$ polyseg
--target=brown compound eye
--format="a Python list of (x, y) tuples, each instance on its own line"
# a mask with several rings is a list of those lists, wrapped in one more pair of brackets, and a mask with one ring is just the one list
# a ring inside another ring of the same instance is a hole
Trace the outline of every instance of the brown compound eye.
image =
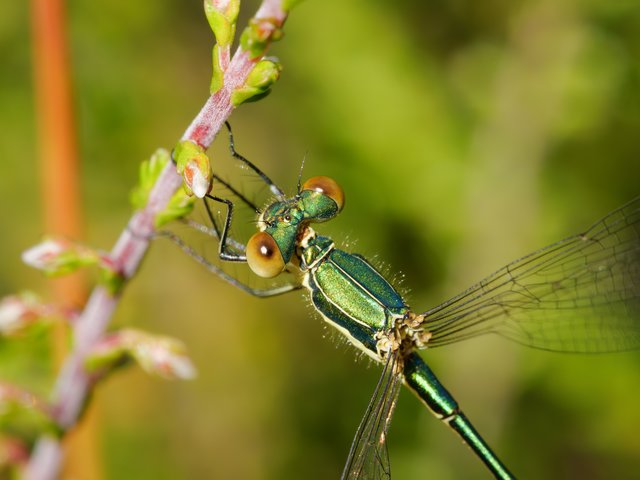
[(247, 263), (253, 272), (258, 275), (265, 278), (271, 278), (276, 276), (284, 270), (285, 264), (281, 253), (277, 244), (272, 236), (265, 232), (258, 232), (251, 237), (247, 243), (246, 252)]
[(309, 179), (302, 185), (302, 190), (308, 190), (318, 192), (323, 194), (334, 200), (338, 207), (338, 211), (341, 211), (344, 205), (344, 193), (342, 189), (334, 179), (324, 176), (317, 176)]

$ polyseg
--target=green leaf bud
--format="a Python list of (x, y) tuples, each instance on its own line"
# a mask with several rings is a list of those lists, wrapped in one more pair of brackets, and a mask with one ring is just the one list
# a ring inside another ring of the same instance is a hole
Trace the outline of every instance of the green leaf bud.
[(132, 360), (138, 363), (143, 370), (153, 375), (168, 379), (193, 379), (197, 373), (187, 354), (183, 343), (176, 339), (170, 337), (154, 335), (136, 329), (126, 329), (103, 337), (93, 348), (85, 360), (85, 367), (89, 373), (103, 376)]
[(174, 150), (174, 159), (176, 163), (177, 172), (183, 176), (185, 188), (188, 194), (193, 194), (199, 198), (203, 198), (210, 189), (211, 183), (211, 172), (210, 161), (203, 148), (192, 141), (185, 140), (178, 142)]
[(165, 149), (160, 148), (155, 151), (148, 160), (143, 161), (140, 166), (138, 185), (132, 191), (130, 195), (130, 201), (134, 208), (141, 209), (145, 207), (148, 201), (149, 196), (152, 189), (163, 170), (170, 161), (170, 153)]
[(212, 50), (212, 63), (213, 71), (210, 86), (210, 94), (212, 95), (221, 89), (224, 84), (224, 72), (220, 64), (220, 54), (219, 45), (215, 44)]
[(235, 33), (235, 28), (240, 5), (240, 0), (230, 0), (226, 2), (219, 0), (205, 0), (204, 5), (205, 13), (211, 29), (215, 35), (217, 43), (221, 46), (226, 46), (232, 43)]
[(83, 245), (77, 244), (63, 238), (57, 237), (48, 237), (40, 243), (23, 252), (22, 259), (25, 264), (42, 271), (48, 275), (55, 276), (68, 274), (82, 267), (100, 263), (102, 255), (106, 255)]
[(185, 190), (183, 184), (183, 188), (178, 189), (173, 195), (169, 201), (166, 208), (161, 212), (156, 215), (154, 224), (157, 229), (172, 221), (183, 217), (189, 214), (193, 210), (197, 197), (188, 194)]
[(236, 106), (249, 101), (256, 101), (266, 96), (270, 91), (271, 86), (278, 80), (282, 69), (279, 63), (269, 59), (259, 61), (250, 73), (244, 85), (238, 88), (232, 93), (231, 100), (232, 104)]
[(59, 434), (60, 431), (53, 418), (50, 407), (43, 401), (35, 395), (14, 385), (6, 383), (0, 383), (0, 431), (20, 431), (31, 436), (36, 436), (43, 433), (48, 433)]
[(57, 315), (64, 317), (63, 313), (48, 305), (41, 304), (35, 295), (29, 292), (24, 292), (18, 295), (13, 295), (5, 297), (0, 301), (0, 336), (6, 336), (8, 337), (22, 333), (34, 324), (47, 322), (49, 317)]
[(259, 19), (253, 18), (243, 32), (240, 41), (241, 48), (248, 52), (251, 58), (255, 59), (263, 56), (269, 43), (278, 40), (283, 37), (283, 32), (279, 26), (277, 19), (267, 18), (263, 18)]
[[(131, 202), (134, 208), (141, 209), (147, 205), (150, 193), (162, 171), (171, 160), (170, 153), (165, 149), (158, 149), (150, 158), (141, 163), (138, 185), (132, 191), (130, 197)], [(188, 214), (192, 211), (195, 204), (195, 197), (191, 196), (182, 188), (177, 191), (172, 197), (164, 210), (156, 214), (155, 223), (156, 229), (171, 221), (182, 217)]]

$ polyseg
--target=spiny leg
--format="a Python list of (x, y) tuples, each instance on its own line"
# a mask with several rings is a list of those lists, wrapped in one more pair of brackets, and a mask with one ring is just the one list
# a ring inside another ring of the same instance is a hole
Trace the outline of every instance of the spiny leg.
[[(292, 282), (278, 287), (263, 289), (254, 288), (232, 276), (219, 267), (210, 262), (185, 242), (177, 235), (169, 231), (163, 231), (156, 234), (169, 239), (179, 246), (185, 253), (193, 258), (207, 269), (232, 285), (254, 296), (261, 297), (268, 297), (283, 294), (301, 288), (301, 284)], [(221, 233), (208, 204), (205, 199), (205, 206), (213, 227), (209, 228), (203, 225), (187, 220), (187, 224), (198, 230), (219, 240), (220, 244), (218, 254), (219, 258), (227, 261), (246, 262), (246, 255), (231, 254), (223, 251), (223, 246), (228, 244), (242, 252), (246, 251), (246, 246), (227, 235), (231, 224), (234, 203), (230, 200), (206, 195), (211, 199), (226, 204), (228, 208), (224, 226)], [(255, 210), (256, 206), (229, 184), (215, 176), (218, 180), (226, 186), (245, 203)]]
[[(220, 241), (218, 256), (223, 260), (233, 262), (246, 262), (246, 255), (242, 253), (232, 252), (231, 247), (246, 253), (246, 245), (232, 238), (228, 235), (231, 226), (234, 204), (231, 200), (207, 194), (205, 198), (227, 205), (227, 212), (222, 230), (219, 226), (207, 201), (205, 199), (205, 207), (210, 220), (216, 235)], [(240, 161), (258, 175), (269, 187), (272, 192), (280, 197), (285, 197), (284, 192), (261, 170), (254, 164), (235, 150), (235, 143), (231, 126), (227, 120), (225, 123), (229, 133), (229, 147), (231, 155)], [(248, 199), (230, 184), (214, 174), (212, 177), (222, 184), (247, 205), (259, 214), (258, 208)]]
[[(246, 261), (246, 257), (229, 252), (228, 245), (241, 251), (246, 251), (246, 246), (242, 243), (228, 236), (227, 232), (230, 226), (234, 204), (229, 200), (218, 197), (206, 195), (210, 199), (227, 205), (227, 214), (222, 232), (206, 200), (204, 201), (207, 214), (212, 225), (211, 229), (203, 225), (188, 219), (184, 222), (188, 225), (208, 235), (220, 240), (220, 251), (219, 255), (221, 259), (229, 261)], [(229, 121), (224, 121), (229, 133), (229, 148), (231, 155), (257, 174), (265, 184), (269, 186), (271, 192), (281, 198), (285, 196), (284, 192), (261, 170), (254, 164), (235, 150), (235, 144), (232, 129)], [(216, 174), (212, 174), (212, 179), (217, 181), (223, 185), (259, 215), (260, 212), (257, 206), (231, 185)], [(172, 151), (172, 161), (175, 162)]]
[(252, 287), (229, 274), (219, 267), (211, 263), (177, 235), (169, 231), (159, 231), (155, 236), (167, 238), (180, 247), (184, 252), (206, 268), (208, 270), (221, 278), (230, 284), (256, 297), (268, 297), (283, 294), (301, 288), (301, 285), (293, 282), (277, 287), (262, 289)]
[[(236, 240), (228, 235), (229, 229), (231, 224), (234, 205), (233, 201), (214, 196), (208, 195), (203, 199), (207, 214), (212, 226), (212, 231), (206, 227), (199, 225), (194, 227), (216, 238), (220, 241), (219, 255), (221, 259), (229, 261), (246, 261), (246, 256), (231, 252), (230, 247), (242, 252), (246, 252), (246, 245)], [(210, 199), (223, 204), (227, 205), (227, 213), (224, 225), (221, 229), (206, 199)], [(256, 205), (247, 198), (230, 184), (218, 176), (214, 174), (213, 178), (223, 185), (242, 201), (245, 204), (258, 214), (260, 213)]]
[[(228, 234), (231, 225), (234, 206), (234, 203), (230, 200), (211, 195), (206, 195), (204, 202), (208, 217), (212, 225), (213, 232), (210, 232), (207, 228), (200, 225), (192, 225), (199, 230), (220, 239), (219, 256), (222, 260), (237, 262), (246, 262), (246, 255), (230, 251), (232, 247), (242, 252), (246, 252), (246, 245), (232, 238)], [(235, 150), (235, 143), (231, 126), (229, 122), (224, 121), (229, 133), (229, 149), (232, 156), (240, 161), (258, 175), (264, 183), (268, 185), (272, 193), (282, 198), (285, 196), (283, 191), (260, 169), (246, 158)], [(221, 229), (212, 212), (209, 204), (206, 200), (207, 198), (214, 201), (227, 205), (227, 214), (225, 220), (224, 225)], [(223, 185), (242, 201), (258, 214), (260, 213), (258, 207), (230, 184), (214, 173), (212, 178)]]
[[(246, 245), (236, 240), (228, 235), (232, 220), (234, 204), (231, 200), (210, 195), (206, 195), (204, 202), (208, 217), (211, 223), (211, 228), (188, 219), (184, 223), (199, 231), (215, 238), (220, 242), (218, 253), (219, 259), (234, 262), (246, 262), (246, 255), (232, 252), (229, 249), (234, 248), (242, 252), (246, 252)], [(169, 239), (178, 245), (185, 253), (193, 258), (207, 269), (232, 285), (254, 296), (261, 297), (268, 297), (283, 294), (301, 288), (301, 284), (292, 282), (278, 287), (263, 289), (254, 288), (230, 275), (219, 267), (213, 264), (182, 240), (178, 235), (168, 231), (163, 231), (155, 234)], [(247, 159), (235, 151), (232, 132), (229, 123), (225, 122), (229, 132), (231, 154), (237, 159), (241, 161), (258, 175), (270, 188), (273, 193), (279, 196), (284, 196), (283, 192), (257, 167)], [(227, 205), (227, 212), (224, 224), (221, 230), (206, 198)], [(211, 177), (223, 185), (254, 211), (259, 214), (257, 206), (230, 184), (214, 173)]]
[[(219, 241), (221, 240), (221, 229), (214, 215), (206, 198), (206, 196), (203, 200), (211, 226), (204, 225), (189, 218), (181, 219), (183, 223), (192, 228), (199, 231), (204, 234), (212, 237)], [(213, 173), (212, 178), (222, 184), (236, 196), (245, 204), (249, 206), (252, 210), (259, 214), (260, 212), (255, 204), (248, 199), (230, 184), (217, 175)], [(237, 250), (243, 252), (246, 250), (246, 245), (239, 241), (227, 235), (226, 239), (226, 243)]]
[(224, 122), (229, 132), (229, 147), (231, 155), (243, 163), (257, 174), (269, 187), (272, 193), (276, 195), (280, 198), (284, 198), (285, 196), (284, 192), (261, 170), (255, 165), (235, 150), (235, 144), (232, 130), (229, 122)]

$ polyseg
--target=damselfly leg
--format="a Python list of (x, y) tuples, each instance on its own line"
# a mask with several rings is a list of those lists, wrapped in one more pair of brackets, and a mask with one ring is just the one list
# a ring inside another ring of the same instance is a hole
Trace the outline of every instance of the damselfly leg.
[(229, 122), (225, 122), (229, 135), (229, 149), (232, 156), (241, 162), (251, 170), (257, 174), (265, 184), (269, 186), (270, 191), (280, 199), (285, 198), (285, 194), (264, 172), (242, 155), (235, 150), (235, 143), (231, 126), (230, 126)]
[[(206, 215), (210, 226), (204, 225), (189, 218), (181, 220), (185, 225), (217, 240), (218, 244), (217, 258), (225, 262), (246, 263), (246, 244), (231, 236), (231, 231), (236, 204), (233, 200), (216, 195), (207, 194), (203, 200)], [(291, 281), (278, 286), (266, 288), (255, 288), (228, 273), (221, 267), (213, 263), (191, 246), (178, 235), (170, 231), (160, 231), (157, 236), (169, 239), (180, 247), (182, 251), (204, 266), (208, 270), (234, 286), (254, 296), (265, 297), (279, 295), (302, 287), (299, 282)], [(233, 157), (257, 175), (269, 188), (270, 192), (280, 198), (284, 196), (282, 190), (263, 172), (245, 157), (236, 151), (231, 127), (229, 123), (225, 121), (229, 134), (229, 149)], [(214, 190), (216, 184), (220, 184), (255, 214), (260, 214), (258, 206), (237, 188), (217, 174), (213, 174)], [(210, 202), (214, 202), (224, 205), (226, 212), (222, 224), (218, 223)]]
[(204, 203), (212, 227), (201, 227), (219, 241), (217, 259), (245, 264), (258, 276), (268, 280), (284, 272), (295, 272), (297, 281), (272, 289), (253, 289), (209, 262), (182, 242), (182, 248), (211, 271), (235, 286), (253, 295), (269, 297), (304, 286), (316, 311), (354, 345), (375, 361), (385, 365), (380, 381), (358, 430), (343, 473), (343, 479), (389, 479), (391, 474), (386, 444), (387, 434), (400, 388), (403, 383), (441, 420), (460, 436), (497, 479), (510, 480), (514, 477), (475, 429), (458, 404), (419, 355), (418, 350), (446, 345), (484, 334), (497, 334), (535, 348), (567, 352), (606, 352), (640, 349), (640, 198), (635, 199), (601, 219), (581, 234), (571, 236), (509, 264), (457, 296), (420, 314), (411, 309), (389, 280), (361, 255), (340, 250), (332, 238), (318, 234), (312, 227), (338, 216), (344, 205), (344, 191), (333, 179), (319, 176), (298, 183), (297, 193), (288, 197), (259, 169), (236, 151), (229, 125), (230, 154), (265, 183), (277, 198), (261, 212), (231, 184), (215, 176), (244, 205), (259, 213), (257, 232), (245, 243), (230, 235), (236, 203), (216, 193), (207, 200), (226, 205), (225, 223), (217, 222), (210, 203)]

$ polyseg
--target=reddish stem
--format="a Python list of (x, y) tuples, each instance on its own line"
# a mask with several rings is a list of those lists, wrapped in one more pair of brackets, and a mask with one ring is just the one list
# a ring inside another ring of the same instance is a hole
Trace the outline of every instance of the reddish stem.
[[(55, 418), (63, 429), (67, 430), (74, 426), (78, 420), (92, 386), (90, 377), (83, 368), (83, 361), (88, 351), (102, 337), (119, 301), (119, 296), (112, 296), (105, 288), (98, 286), (93, 291), (75, 325), (73, 350), (65, 362), (56, 382), (54, 397), (54, 410)], [(176, 173), (174, 165), (169, 164), (161, 174), (151, 193), (146, 207), (135, 213), (121, 234), (111, 253), (113, 263), (127, 280), (131, 278), (137, 270), (149, 246), (149, 239), (154, 230), (154, 219), (165, 207), (173, 194), (181, 185), (183, 179)], [(190, 140), (206, 148), (210, 146), (222, 125), (234, 109), (230, 99), (234, 89), (243, 84), (251, 71), (260, 58), (250, 58), (247, 52), (239, 48), (234, 55), (224, 76), (224, 86), (207, 100), (204, 106), (182, 136), (182, 140)], [(28, 466), (25, 478), (32, 480), (51, 480), (57, 477), (62, 459), (62, 450), (58, 441), (50, 437), (43, 437), (37, 443)], [(275, 21), (275, 27), (281, 27), (287, 16), (281, 6), (281, 0), (264, 0), (254, 18), (269, 18)]]
[[(35, 96), (41, 182), (43, 219), (45, 230), (50, 233), (80, 240), (83, 235), (82, 205), (79, 184), (79, 163), (74, 115), (67, 39), (65, 35), (65, 9), (63, 0), (31, 0), (31, 25)], [(65, 464), (65, 475), (71, 477), (100, 479), (100, 458), (98, 454), (95, 410), (92, 409), (83, 425), (66, 444), (68, 458)], [(86, 302), (87, 286), (83, 271), (57, 279), (51, 282), (52, 295), (63, 308), (70, 306), (77, 307)], [(68, 331), (64, 324), (59, 323), (54, 326), (52, 338), (55, 365), (60, 368), (68, 352)]]

